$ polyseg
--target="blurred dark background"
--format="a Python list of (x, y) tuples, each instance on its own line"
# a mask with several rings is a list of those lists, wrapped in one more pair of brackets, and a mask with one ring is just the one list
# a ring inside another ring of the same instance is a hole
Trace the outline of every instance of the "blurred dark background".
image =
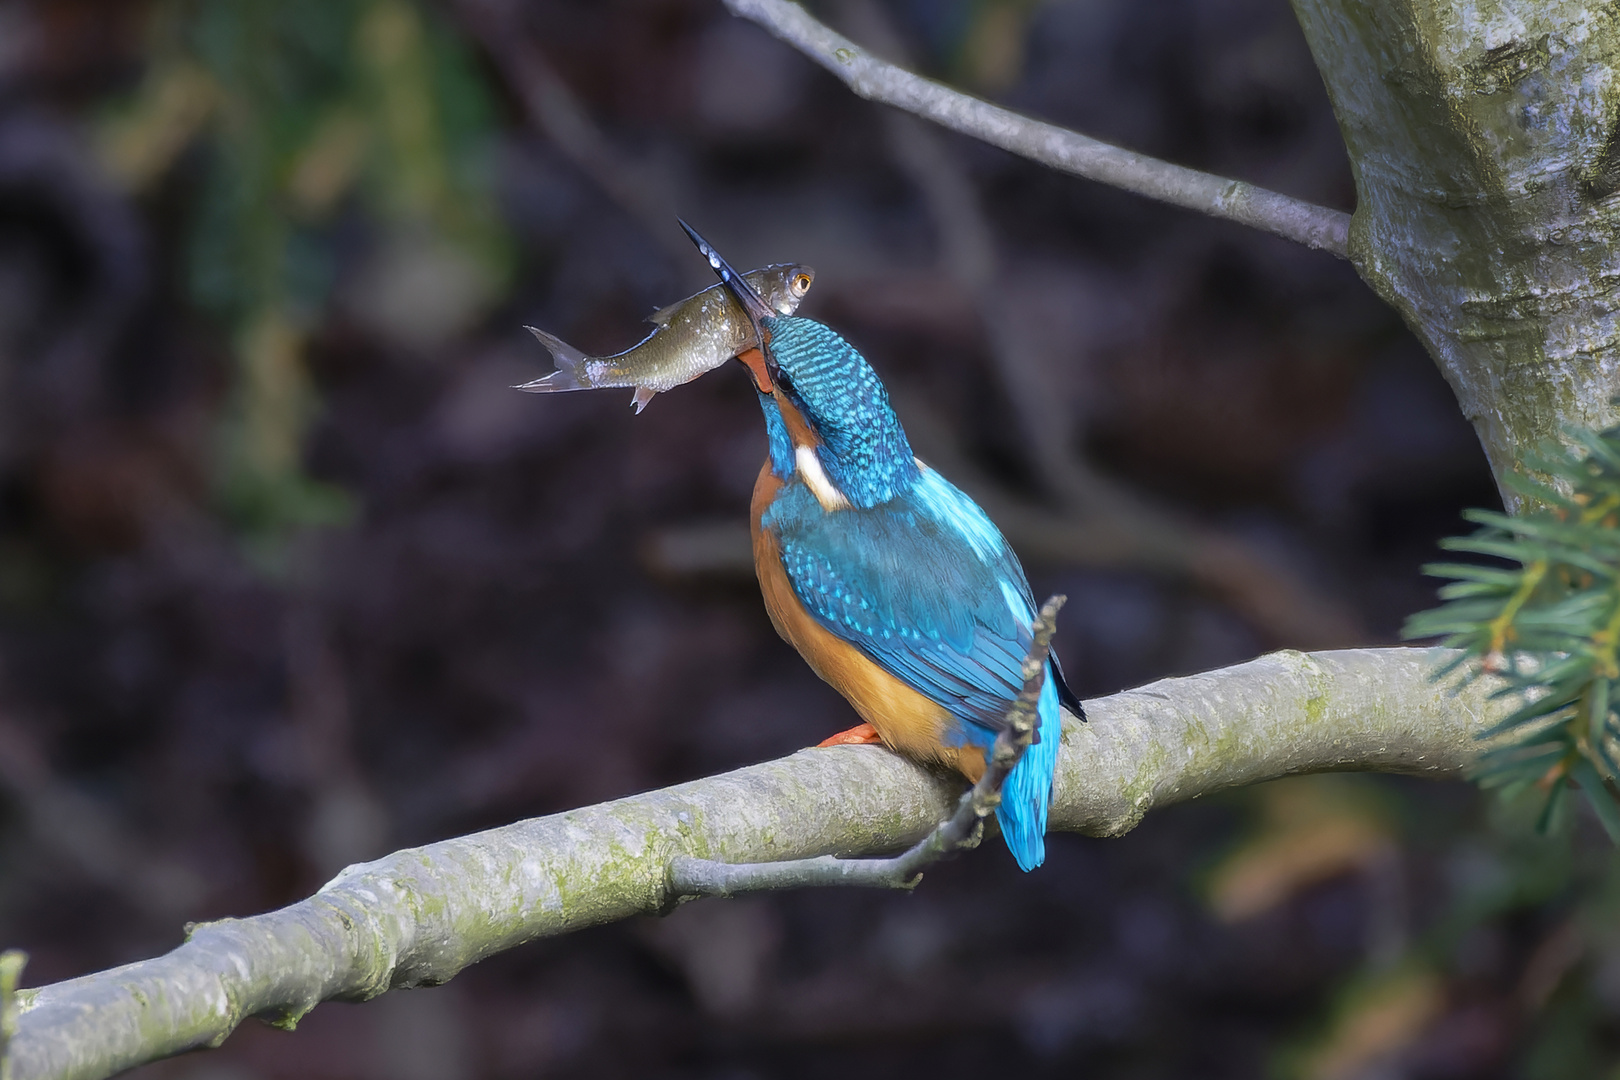
[[(1344, 261), (1038, 168), (869, 105), (715, 0), (157, 0), (15, 0), (0, 7), (0, 943), (28, 949), (30, 986), (149, 956), (178, 944), (185, 921), (250, 914), (300, 899), (352, 860), (784, 755), (850, 724), (851, 713), (770, 630), (746, 559), (745, 506), (765, 445), (747, 377), (731, 365), (630, 413), (628, 389), (536, 398), (507, 389), (549, 368), (525, 321), (600, 353), (633, 344), (647, 312), (710, 283), (673, 219), (694, 221), (738, 264), (807, 260), (819, 273), (804, 310), (852, 338), (886, 378), (919, 451), (983, 501), (1023, 555), (1037, 594), (1069, 594), (1057, 646), (1082, 697), (1246, 659), (1271, 648), (1387, 643), (1434, 592), (1418, 569), (1466, 506), (1497, 502), (1482, 453), (1433, 364)], [(914, 896), (826, 891), (701, 904), (514, 950), (437, 989), (318, 1009), (291, 1035), (250, 1022), (221, 1049), (144, 1068), (148, 1079), (1090, 1075), (1098, 1077), (1587, 1077), (1620, 1075), (1620, 883), (1594, 826), (1578, 819), (1546, 838), (1472, 787), (1332, 776), (1288, 781), (1157, 813), (1121, 841), (1054, 836), (1046, 868), (1025, 877), (996, 844), (938, 869)], [(1347, 162), (1321, 82), (1283, 0), (853, 0), (816, 7), (833, 24), (950, 83), (1126, 146), (1347, 210), (1354, 203)]]

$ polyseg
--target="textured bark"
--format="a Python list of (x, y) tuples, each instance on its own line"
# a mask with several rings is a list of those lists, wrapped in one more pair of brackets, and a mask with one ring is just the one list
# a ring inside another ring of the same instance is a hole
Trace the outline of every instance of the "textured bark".
[[(819, 749), (679, 786), (405, 851), (349, 869), (309, 899), (273, 913), (194, 926), (187, 942), (165, 956), (22, 993), (22, 1011), (10, 1053), (15, 1080), (90, 1080), (194, 1047), (217, 1045), (248, 1015), (289, 1026), (323, 999), (363, 1000), (393, 988), (441, 984), (472, 962), (528, 941), (667, 907), (669, 864), (678, 855), (736, 863), (894, 851), (916, 841), (953, 810), (961, 782), (923, 771), (879, 747)], [(1189, 678), (1166, 680), (1086, 704), (1092, 721), (1064, 730), (1051, 827), (1109, 836), (1129, 831), (1148, 810), (1223, 788), (1295, 773), (1356, 768), (1455, 778), (1475, 759), (1478, 734), (1506, 714), (1507, 702), (1489, 700), (1490, 685), (1479, 682), (1454, 694), (1430, 681), (1436, 654), (1415, 648), (1284, 654)], [(976, 857), (1003, 857), (991, 847)]]
[(1292, 0), (1339, 118), (1359, 197), (1350, 232), (1350, 256), (1364, 278), (1401, 313), (1438, 362), (1482, 441), (1498, 480), (1519, 466), (1524, 454), (1571, 426), (1604, 427), (1620, 417), (1611, 400), (1620, 390), (1617, 233), (1620, 223), (1620, 91), (1614, 68), (1620, 49), (1620, 10), (1583, 0)]

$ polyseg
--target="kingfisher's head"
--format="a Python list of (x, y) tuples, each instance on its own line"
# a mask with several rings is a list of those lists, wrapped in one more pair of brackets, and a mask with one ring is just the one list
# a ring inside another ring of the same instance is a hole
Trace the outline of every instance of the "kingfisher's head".
[(800, 447), (812, 447), (829, 480), (855, 505), (871, 506), (891, 499), (917, 480), (918, 470), (908, 439), (890, 403), (886, 388), (865, 357), (832, 329), (809, 318), (778, 316), (763, 324), (769, 338), (765, 351), (767, 372), (798, 458)]
[(779, 315), (685, 222), (680, 223), (755, 324), (760, 349), (747, 351), (741, 358), (752, 373), (766, 416), (774, 473), (785, 479), (798, 474), (826, 510), (879, 505), (903, 492), (920, 477), (916, 461), (880, 378), (860, 353), (832, 329), (811, 319)]

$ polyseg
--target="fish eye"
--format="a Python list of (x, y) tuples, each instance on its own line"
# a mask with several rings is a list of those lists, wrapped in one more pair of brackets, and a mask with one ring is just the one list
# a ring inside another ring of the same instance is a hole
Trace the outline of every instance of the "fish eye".
[(795, 292), (799, 294), (805, 293), (811, 285), (811, 280), (808, 275), (802, 273), (795, 276), (792, 283), (792, 287)]

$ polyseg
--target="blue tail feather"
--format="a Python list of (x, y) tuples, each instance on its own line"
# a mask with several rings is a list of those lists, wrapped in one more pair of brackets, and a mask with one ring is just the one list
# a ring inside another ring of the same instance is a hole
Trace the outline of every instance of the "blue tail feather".
[(1044, 838), (1056, 759), (1061, 741), (1062, 726), (1058, 692), (1049, 663), (1038, 706), (1040, 741), (1030, 746), (1004, 783), (1001, 803), (997, 810), (997, 816), (1007, 845), (1021, 869), (1027, 872), (1041, 865), (1045, 857)]

